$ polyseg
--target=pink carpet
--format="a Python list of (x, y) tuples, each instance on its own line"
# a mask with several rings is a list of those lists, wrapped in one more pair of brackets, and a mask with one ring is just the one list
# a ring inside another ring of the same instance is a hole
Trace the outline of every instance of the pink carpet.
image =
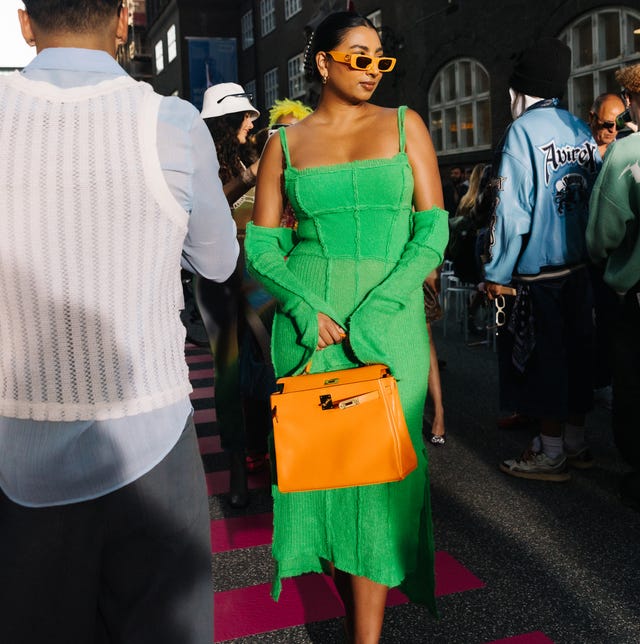
[(207, 353), (202, 353), (204, 354), (188, 355), (186, 357), (186, 361), (188, 365), (193, 364), (205, 362), (212, 362), (212, 358), (211, 354)]
[(190, 395), (191, 400), (207, 398), (211, 398), (213, 405), (214, 392), (214, 388), (212, 384), (211, 386), (201, 387), (193, 390)]
[[(282, 593), (279, 602), (275, 603), (270, 596), (270, 584), (264, 584), (217, 593), (214, 597), (214, 608), (216, 641), (224, 641), (337, 617), (343, 615), (342, 605), (330, 579), (320, 573), (284, 580)], [(436, 556), (436, 595), (440, 596), (484, 587), (484, 583), (447, 553), (439, 552)], [(390, 591), (387, 606), (401, 605), (409, 600), (396, 589)]]
[[(205, 474), (209, 496), (220, 494), (226, 494), (229, 489), (229, 470), (218, 471)], [(270, 476), (268, 468), (263, 468), (262, 470), (248, 475), (248, 485), (249, 489), (258, 489), (270, 486)]]
[(223, 451), (221, 445), (220, 436), (206, 436), (198, 439), (199, 449), (201, 454), (206, 454), (219, 453)]
[(197, 425), (202, 423), (215, 422), (216, 420), (216, 416), (215, 409), (211, 408), (206, 408), (208, 409), (195, 410), (194, 415), (194, 423)]
[(250, 516), (211, 521), (211, 540), (212, 552), (216, 553), (270, 544), (272, 539), (272, 525), (273, 517), (272, 513), (265, 513)]

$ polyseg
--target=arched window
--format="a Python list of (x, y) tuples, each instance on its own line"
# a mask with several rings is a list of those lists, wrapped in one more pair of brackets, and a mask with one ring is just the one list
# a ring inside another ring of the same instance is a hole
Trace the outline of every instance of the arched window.
[(572, 50), (572, 69), (568, 87), (568, 103), (570, 111), (580, 117), (586, 118), (595, 97), (604, 92), (619, 92), (620, 88), (614, 77), (615, 71), (625, 65), (640, 62), (640, 12), (626, 8), (613, 8), (601, 9), (582, 16), (566, 28), (559, 36)]
[(491, 120), (489, 75), (484, 67), (473, 59), (458, 59), (447, 64), (436, 76), (429, 90), (429, 115), (430, 131), (437, 154), (457, 153), (491, 147)]

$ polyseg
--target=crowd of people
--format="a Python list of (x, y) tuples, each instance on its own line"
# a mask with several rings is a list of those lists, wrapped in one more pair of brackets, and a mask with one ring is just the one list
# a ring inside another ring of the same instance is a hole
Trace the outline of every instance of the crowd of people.
[(571, 50), (561, 41), (547, 37), (521, 53), (509, 80), (512, 120), (490, 164), (453, 169), (443, 189), (430, 133), (418, 113), (406, 106), (385, 109), (369, 102), (383, 76), (395, 68), (370, 20), (353, 12), (332, 13), (317, 26), (304, 52), (307, 75), (321, 90), (314, 110), (288, 98), (271, 106), (268, 127), (251, 135), (259, 113), (241, 85), (223, 82), (207, 89), (201, 113), (182, 99), (161, 96), (127, 76), (113, 58), (128, 34), (127, 8), (118, 0), (26, 0), (19, 16), (23, 36), (39, 53), (30, 65), (0, 82), (0, 208), (3, 212), (0, 281), (3, 296), (0, 419), (0, 569), (11, 596), (0, 602), (0, 640), (15, 644), (37, 642), (210, 643), (213, 631), (208, 501), (195, 433), (184, 347), (182, 268), (192, 274), (192, 292), (214, 357), (217, 422), (231, 468), (229, 504), (240, 509), (249, 503), (246, 472), (278, 457), (271, 436), (270, 396), (279, 377), (331, 372), (382, 362), (395, 378), (417, 467), (399, 481), (301, 492), (282, 492), (273, 481), (273, 598), (278, 600), (284, 578), (314, 572), (331, 574), (345, 609), (346, 641), (371, 644), (380, 639), (388, 590), (396, 587), (437, 616), (428, 460), (423, 438), (427, 389), (434, 405), (425, 440), (437, 448), (446, 445), (439, 367), (429, 325), (440, 317), (438, 272), (447, 248), (459, 279), (480, 286), (469, 312), (488, 299), (497, 301), (501, 407), (536, 421), (539, 432), (522, 454), (499, 464), (507, 475), (553, 481), (569, 480), (569, 467), (589, 468), (594, 462), (583, 428), (595, 392), (612, 391), (614, 439), (634, 470), (622, 481), (625, 497), (640, 508), (640, 461), (633, 409), (640, 385), (637, 327), (640, 302), (640, 144), (636, 135), (617, 142), (624, 124), (640, 123), (640, 64), (616, 73), (624, 93), (597, 96), (586, 122), (559, 106), (569, 78)]
[[(620, 337), (621, 293), (627, 292), (606, 275), (608, 255), (615, 249), (603, 224), (604, 199), (589, 198), (602, 166), (624, 138), (636, 130), (632, 101), (637, 85), (638, 66), (620, 70), (616, 76), (624, 94), (605, 93), (596, 97), (585, 121), (559, 107), (569, 78), (571, 51), (557, 39), (543, 39), (521, 54), (509, 82), (513, 123), (508, 127), (490, 165), (476, 164), (465, 192), (462, 169), (453, 167), (445, 194), (460, 195), (454, 214), (450, 212), (451, 236), (447, 252), (457, 278), (477, 288), (469, 307), (469, 325), (473, 325), (473, 310), (484, 297), (498, 301), (498, 347), (501, 409), (511, 413), (498, 421), (500, 426), (534, 425), (539, 432), (521, 455), (500, 463), (501, 470), (516, 477), (564, 482), (570, 478), (570, 467), (589, 469), (595, 464), (585, 436), (585, 416), (596, 400), (613, 411), (614, 426), (620, 436), (628, 425), (629, 405), (619, 398), (630, 382), (628, 369), (623, 378), (612, 376), (621, 360), (612, 339)], [(631, 475), (623, 483), (626, 499), (637, 505), (634, 495)], [(633, 218), (631, 193), (625, 215)], [(596, 237), (590, 232), (599, 220), (601, 227)], [(629, 438), (618, 438), (619, 445), (628, 445)]]

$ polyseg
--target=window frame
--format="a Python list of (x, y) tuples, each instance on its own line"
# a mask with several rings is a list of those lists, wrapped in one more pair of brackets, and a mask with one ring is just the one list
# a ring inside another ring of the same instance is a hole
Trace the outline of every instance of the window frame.
[(171, 63), (171, 62), (177, 58), (177, 35), (176, 26), (174, 22), (167, 31), (167, 64)]
[(302, 0), (284, 0), (284, 14), (285, 20), (289, 20), (293, 16), (302, 11)]
[(368, 20), (372, 22), (378, 31), (382, 26), (382, 9), (377, 9), (366, 16)]
[[(627, 7), (612, 6), (603, 7), (581, 14), (561, 31), (558, 37), (574, 51), (579, 53), (572, 56), (571, 71), (569, 78), (566, 99), (570, 112), (586, 119), (594, 99), (600, 94), (608, 91), (616, 93), (620, 88), (607, 85), (607, 78), (611, 79), (614, 71), (624, 66), (640, 62), (640, 34), (634, 34), (633, 20), (636, 29), (640, 28), (640, 12)], [(604, 41), (603, 36), (604, 14), (617, 14), (619, 42), (618, 55), (611, 58), (603, 58)], [(591, 40), (589, 44), (591, 51), (591, 60), (585, 64), (581, 64), (578, 30), (586, 20), (591, 23)], [(579, 102), (578, 84), (591, 78), (588, 104)]]
[[(304, 52), (302, 52), (288, 59), (287, 64), (288, 94), (288, 98), (298, 98), (305, 95), (306, 91), (304, 64)], [(296, 73), (292, 74), (292, 70), (296, 65), (298, 69)]]
[(263, 37), (274, 31), (276, 28), (276, 21), (275, 0), (260, 0), (261, 37)]
[[(437, 157), (482, 150), (492, 149), (491, 97), (490, 74), (477, 59), (462, 57), (450, 61), (437, 72), (429, 88), (428, 101), (429, 126)], [(472, 138), (471, 144), (461, 144), (461, 133), (470, 128), (464, 126), (467, 122), (464, 112), (470, 107)], [(470, 91), (464, 95), (458, 90), (463, 82), (463, 67), (469, 65)], [(447, 138), (447, 132), (454, 132), (457, 140), (453, 145)], [(480, 118), (483, 106), (488, 111), (484, 120)], [(455, 113), (454, 129), (449, 128), (454, 118), (446, 116)], [(447, 87), (447, 80), (452, 80), (453, 88)], [(486, 132), (481, 126), (488, 123)], [(435, 126), (438, 121), (440, 126)]]
[(241, 16), (241, 46), (243, 51), (248, 49), (255, 44), (254, 36), (253, 17), (253, 10), (251, 9)]
[(263, 77), (264, 85), (264, 102), (266, 110), (270, 108), (278, 98), (279, 90), (279, 82), (278, 67), (273, 67), (265, 72)]
[(253, 79), (248, 81), (244, 84), (244, 88), (247, 94), (250, 94), (257, 102), (257, 90), (256, 81), (257, 80)]
[(165, 67), (164, 60), (164, 43), (162, 38), (158, 40), (154, 46), (154, 63), (156, 75), (164, 71)]

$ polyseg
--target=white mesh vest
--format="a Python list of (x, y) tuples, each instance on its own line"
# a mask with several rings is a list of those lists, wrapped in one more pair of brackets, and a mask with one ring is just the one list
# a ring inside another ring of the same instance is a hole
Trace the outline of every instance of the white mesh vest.
[(157, 114), (161, 98), (149, 86), (126, 77), (87, 87), (60, 89), (45, 82), (29, 81), (17, 73), (0, 80), (0, 416), (53, 421), (102, 420), (143, 413), (166, 406), (186, 397), (191, 390), (184, 358), (184, 329), (178, 317), (182, 302), (180, 256), (189, 217), (170, 193), (161, 171), (156, 146)]

